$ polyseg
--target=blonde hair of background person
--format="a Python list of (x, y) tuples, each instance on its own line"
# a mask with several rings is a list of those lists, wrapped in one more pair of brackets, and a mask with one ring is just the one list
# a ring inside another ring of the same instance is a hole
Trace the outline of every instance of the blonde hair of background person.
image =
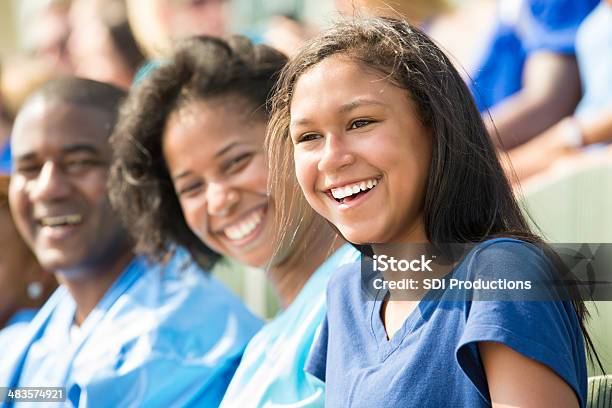
[(226, 30), (226, 0), (209, 0), (202, 2), (187, 0), (126, 0), (127, 13), (131, 28), (139, 44), (148, 57), (157, 58), (168, 54), (171, 50), (171, 44), (173, 40), (194, 35), (203, 35), (222, 36)]
[(336, 0), (336, 8), (342, 13), (349, 16), (363, 13), (389, 17), (402, 18), (407, 20), (417, 25), (428, 20), (441, 13), (449, 11), (453, 8), (453, 4), (447, 0), (348, 0)]
[(20, 236), (13, 222), (8, 203), (8, 194), (9, 176), (0, 175), (0, 329), (4, 327), (15, 315), (21, 311), (40, 308), (55, 288), (56, 284), (54, 276), (42, 269), (34, 255)]

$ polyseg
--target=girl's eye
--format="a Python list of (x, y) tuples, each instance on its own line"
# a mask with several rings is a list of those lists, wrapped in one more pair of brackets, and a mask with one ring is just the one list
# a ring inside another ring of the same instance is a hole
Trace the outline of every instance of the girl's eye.
[(183, 187), (177, 191), (177, 195), (180, 196), (188, 195), (192, 195), (196, 193), (200, 190), (204, 183), (200, 182), (194, 182)]
[(313, 133), (308, 133), (302, 135), (298, 138), (297, 143), (299, 143), (311, 141), (318, 139), (320, 136), (320, 135)]
[(362, 119), (357, 119), (350, 123), (349, 129), (355, 129), (363, 127), (373, 123), (373, 121), (372, 120)]
[(244, 167), (249, 162), (253, 155), (252, 153), (247, 153), (240, 155), (235, 158), (228, 161), (223, 167), (223, 171), (231, 173), (238, 171)]

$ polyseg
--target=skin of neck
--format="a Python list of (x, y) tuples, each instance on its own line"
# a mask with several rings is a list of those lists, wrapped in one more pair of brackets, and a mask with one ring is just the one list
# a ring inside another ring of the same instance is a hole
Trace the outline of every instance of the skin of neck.
[(108, 257), (109, 262), (97, 264), (94, 268), (84, 268), (70, 273), (56, 272), (55, 274), (57, 279), (60, 284), (65, 285), (76, 303), (75, 323), (80, 326), (90, 313), (97, 305), (108, 290), (134, 258), (133, 247), (131, 245), (118, 248), (114, 255)]
[(309, 244), (309, 250), (304, 252), (305, 257), (290, 257), (278, 265), (273, 266), (268, 269), (268, 276), (275, 290), (281, 301), (283, 308), (287, 308), (295, 299), (306, 283), (314, 273), (332, 253), (345, 243), (338, 236), (331, 234), (321, 234), (325, 237)]

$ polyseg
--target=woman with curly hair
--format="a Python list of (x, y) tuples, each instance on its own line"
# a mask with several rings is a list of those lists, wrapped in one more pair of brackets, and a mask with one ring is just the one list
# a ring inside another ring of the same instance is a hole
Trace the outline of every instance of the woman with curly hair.
[(315, 334), (325, 314), (325, 288), (331, 271), (357, 254), (349, 245), (343, 246), (334, 231), (322, 220), (302, 219), (300, 227), (291, 231), (291, 238), (278, 247), (273, 246), (272, 233), (275, 224), (281, 222), (278, 215), (290, 202), (278, 201), (267, 192), (268, 169), (263, 147), (269, 112), (267, 98), (286, 59), (282, 54), (265, 45), (253, 45), (247, 38), (235, 36), (226, 41), (210, 37), (196, 37), (181, 42), (171, 57), (141, 82), (131, 93), (121, 112), (119, 123), (112, 138), (115, 155), (110, 188), (113, 201), (138, 240), (140, 248), (157, 258), (164, 258), (177, 247), (185, 247), (199, 263), (209, 268), (223, 255), (251, 266), (264, 267), (285, 308), (250, 342), (222, 405), (248, 407), (307, 403), (311, 406), (323, 406), (323, 382), (305, 374), (303, 365)]

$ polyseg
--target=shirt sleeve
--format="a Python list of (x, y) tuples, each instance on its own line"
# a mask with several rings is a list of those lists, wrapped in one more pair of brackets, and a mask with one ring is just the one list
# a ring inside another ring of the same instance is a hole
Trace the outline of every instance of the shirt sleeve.
[(519, 33), (527, 53), (539, 51), (550, 51), (565, 54), (575, 54), (575, 40), (577, 29), (586, 16), (597, 6), (598, 0), (528, 0), (526, 6), (527, 16), (522, 16), (519, 25)]
[[(466, 325), (456, 349), (456, 359), (461, 368), (486, 400), (490, 402), (490, 397), (484, 369), (477, 349), (478, 342), (495, 342), (503, 344), (522, 354), (550, 368), (574, 390), (583, 407), (585, 403), (586, 385), (586, 363), (584, 351), (584, 344), (577, 315), (570, 301), (524, 301), (516, 300), (502, 300), (471, 301), (466, 311)], [(548, 268), (550, 264), (539, 249), (528, 244), (516, 242), (502, 242), (492, 246), (476, 254), (470, 267), (473, 273), (489, 275), (498, 273), (506, 277), (515, 271), (519, 278), (536, 274)]]
[(325, 382), (326, 367), (327, 359), (328, 333), (328, 328), (327, 315), (326, 315), (318, 330), (314, 341), (306, 362), (305, 367), (306, 372)]

